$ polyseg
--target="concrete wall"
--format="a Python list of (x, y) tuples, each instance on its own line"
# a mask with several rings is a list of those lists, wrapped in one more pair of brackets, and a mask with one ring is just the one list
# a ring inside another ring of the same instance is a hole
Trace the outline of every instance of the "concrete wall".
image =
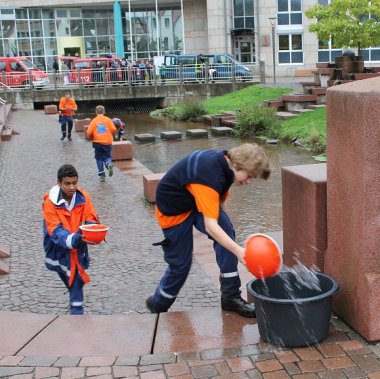
[(343, 319), (369, 341), (374, 341), (380, 339), (380, 222), (380, 78), (373, 78), (332, 87), (327, 92), (327, 207), (328, 247), (325, 256), (325, 272), (336, 278), (341, 286), (341, 292), (334, 297), (333, 308)]

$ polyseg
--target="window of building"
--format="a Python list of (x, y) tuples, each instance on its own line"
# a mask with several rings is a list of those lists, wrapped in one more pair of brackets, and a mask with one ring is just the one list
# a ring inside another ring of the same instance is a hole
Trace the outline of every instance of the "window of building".
[(170, 19), (169, 18), (165, 18), (165, 27), (168, 28), (170, 27)]
[(302, 0), (278, 0), (278, 25), (302, 25), (303, 21), (302, 16)]
[(253, 29), (254, 27), (254, 5), (253, 0), (234, 0), (233, 8), (234, 14), (234, 29), (244, 29), (248, 28)]
[(280, 64), (294, 64), (303, 63), (303, 38), (302, 34), (281, 34), (278, 36), (279, 44), (279, 49), (278, 58)]

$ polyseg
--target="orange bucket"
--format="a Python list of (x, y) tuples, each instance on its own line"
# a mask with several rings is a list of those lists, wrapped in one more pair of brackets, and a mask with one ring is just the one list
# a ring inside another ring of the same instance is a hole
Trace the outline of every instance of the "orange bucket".
[(89, 241), (94, 243), (98, 243), (102, 242), (105, 238), (108, 230), (109, 229), (106, 225), (100, 224), (88, 224), (84, 225), (81, 225), (80, 228), (81, 229), (83, 238)]
[(282, 266), (282, 253), (277, 243), (270, 237), (264, 234), (253, 234), (248, 237), (245, 243), (245, 257), (247, 269), (258, 279), (264, 279), (278, 274)]

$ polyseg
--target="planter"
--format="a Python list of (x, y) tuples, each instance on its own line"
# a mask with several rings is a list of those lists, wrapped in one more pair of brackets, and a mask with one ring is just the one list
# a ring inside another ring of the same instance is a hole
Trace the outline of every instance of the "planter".
[(320, 289), (311, 289), (302, 281), (297, 280), (295, 274), (288, 272), (281, 273), (264, 281), (256, 279), (247, 284), (247, 291), (254, 298), (259, 332), (262, 339), (275, 345), (283, 347), (299, 347), (313, 345), (327, 338), (331, 313), (331, 297), (339, 291), (339, 285), (333, 278), (321, 273), (316, 274)]

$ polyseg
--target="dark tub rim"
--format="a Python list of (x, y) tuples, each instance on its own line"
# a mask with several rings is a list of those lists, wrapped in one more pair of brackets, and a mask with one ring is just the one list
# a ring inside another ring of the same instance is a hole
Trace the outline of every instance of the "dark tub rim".
[(322, 292), (315, 296), (303, 298), (299, 298), (283, 299), (267, 296), (260, 294), (254, 291), (252, 287), (252, 284), (257, 281), (261, 281), (262, 280), (257, 278), (250, 281), (247, 286), (248, 292), (255, 298), (265, 301), (274, 303), (289, 304), (304, 304), (319, 301), (324, 298), (332, 296), (339, 291), (339, 285), (337, 281), (332, 277), (326, 274), (322, 273), (316, 273), (317, 276), (322, 276), (326, 278), (332, 282), (332, 288), (326, 292)]

